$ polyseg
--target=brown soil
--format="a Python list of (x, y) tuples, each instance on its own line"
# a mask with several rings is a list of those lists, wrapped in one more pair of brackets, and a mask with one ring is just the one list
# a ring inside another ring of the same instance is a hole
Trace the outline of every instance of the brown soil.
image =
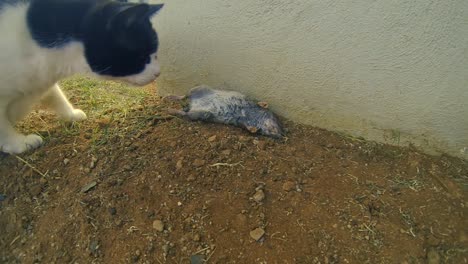
[[(241, 129), (219, 125), (189, 122), (176, 118), (166, 118), (162, 109), (168, 105), (153, 95), (141, 106), (135, 105), (124, 119), (112, 120), (112, 109), (99, 120), (88, 119), (80, 128), (68, 133), (46, 112), (35, 112), (47, 122), (39, 122), (47, 139), (45, 146), (19, 157), (4, 155), (0, 156), (0, 263), (203, 263), (203, 259), (210, 263), (467, 263), (468, 255), (468, 162), (446, 156), (434, 157), (425, 155), (411, 148), (400, 148), (368, 142), (315, 128), (286, 122), (288, 140), (280, 141), (250, 135)], [(28, 129), (27, 121), (22, 128)]]

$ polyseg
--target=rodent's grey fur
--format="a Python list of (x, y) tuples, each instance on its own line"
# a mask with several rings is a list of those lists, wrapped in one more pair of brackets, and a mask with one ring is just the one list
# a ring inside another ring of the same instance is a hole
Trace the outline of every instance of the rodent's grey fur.
[(251, 132), (273, 137), (278, 138), (282, 137), (284, 132), (278, 118), (269, 110), (258, 105), (260, 104), (248, 99), (245, 95), (235, 91), (216, 90), (204, 85), (191, 89), (189, 95), (185, 96), (169, 96), (168, 98), (177, 100), (184, 99), (188, 99), (188, 104), (183, 111), (172, 111), (172, 113), (186, 117), (191, 120), (195, 120), (232, 125), (245, 128)]

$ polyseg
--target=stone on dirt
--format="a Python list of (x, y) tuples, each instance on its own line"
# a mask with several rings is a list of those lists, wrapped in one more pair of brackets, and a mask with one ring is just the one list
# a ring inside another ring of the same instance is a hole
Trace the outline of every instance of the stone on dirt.
[(254, 200), (259, 203), (263, 201), (265, 199), (265, 195), (264, 191), (260, 189), (261, 190), (257, 190), (253, 197)]
[(257, 228), (251, 231), (250, 232), (250, 237), (256, 241), (258, 241), (264, 236), (265, 232), (262, 228)]
[(160, 232), (164, 231), (164, 223), (160, 220), (155, 220), (153, 223), (153, 227), (156, 231)]
[(286, 181), (283, 185), (282, 187), (284, 191), (285, 191), (289, 192), (294, 190), (296, 186), (296, 184), (294, 182), (290, 181)]
[(93, 181), (89, 183), (82, 187), (81, 191), (82, 193), (86, 193), (90, 191), (92, 189), (97, 185), (97, 182), (95, 181)]

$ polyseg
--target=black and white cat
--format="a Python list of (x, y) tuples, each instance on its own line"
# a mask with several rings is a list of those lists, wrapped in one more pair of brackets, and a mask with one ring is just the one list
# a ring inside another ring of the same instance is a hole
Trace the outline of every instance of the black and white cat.
[(57, 83), (61, 79), (74, 74), (88, 74), (106, 79), (122, 81), (139, 86), (145, 85), (155, 80), (160, 75), (160, 68), (157, 60), (158, 38), (150, 19), (162, 8), (163, 4), (128, 3), (124, 1), (98, 0), (0, 0), (0, 150), (7, 153), (17, 154), (41, 146), (43, 139), (37, 135), (22, 135), (14, 129), (14, 124), (30, 112), (31, 108), (38, 102), (42, 102), (56, 112), (59, 117), (72, 122), (87, 118), (84, 112), (73, 107), (64, 95)]

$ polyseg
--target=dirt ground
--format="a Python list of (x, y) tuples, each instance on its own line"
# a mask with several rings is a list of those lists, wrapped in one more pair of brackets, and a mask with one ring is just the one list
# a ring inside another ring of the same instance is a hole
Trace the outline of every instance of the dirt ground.
[[(423, 154), (412, 148), (392, 147), (286, 121), (288, 140), (279, 141), (251, 135), (241, 129), (219, 125), (190, 122), (168, 116), (163, 111), (168, 105), (155, 94), (154, 87), (149, 87), (136, 95), (121, 88), (108, 92), (105, 83), (95, 83), (83, 79), (76, 83), (65, 83), (72, 101), (90, 115), (82, 124), (66, 124), (56, 121), (53, 115), (43, 110), (37, 110), (19, 126), (21, 130), (40, 133), (47, 143), (38, 150), (17, 156), (0, 155), (0, 263), (374, 263), (468, 263), (468, 162), (446, 156), (434, 157)], [(112, 99), (99, 97), (101, 92), (113, 95)], [(76, 88), (84, 84), (92, 87), (86, 91)]]

